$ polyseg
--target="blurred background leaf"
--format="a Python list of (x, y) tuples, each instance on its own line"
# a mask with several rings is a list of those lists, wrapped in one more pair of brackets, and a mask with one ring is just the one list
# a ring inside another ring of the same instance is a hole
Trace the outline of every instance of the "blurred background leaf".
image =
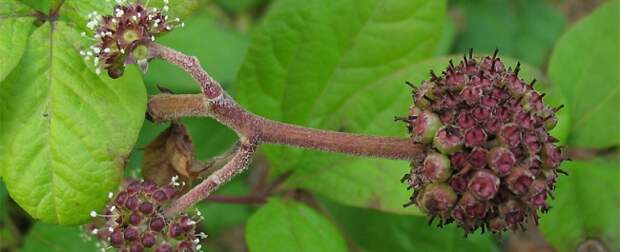
[(389, 214), (370, 209), (357, 208), (345, 206), (328, 200), (324, 201), (325, 205), (334, 220), (338, 223), (341, 230), (346, 233), (355, 245), (364, 251), (373, 252), (426, 251), (430, 252), (461, 251), (500, 251), (493, 236), (486, 234), (482, 235), (478, 233), (472, 234), (465, 237), (464, 231), (454, 225), (449, 225), (440, 229), (434, 225), (429, 226), (427, 217), (415, 217), (404, 215)]
[(564, 29), (565, 21), (561, 12), (548, 1), (542, 0), (508, 0), (504, 1), (488, 0), (471, 1), (465, 0), (453, 0), (452, 16), (456, 20), (459, 31), (456, 40), (455, 53), (462, 53), (472, 48), (478, 51), (487, 51), (492, 52), (495, 48), (499, 48), (501, 53), (523, 61), (535, 66), (540, 67), (544, 65), (554, 43)]
[(92, 251), (98, 251), (99, 247), (95, 246), (95, 240), (89, 240), (84, 236), (85, 234), (77, 227), (73, 226), (71, 227), (47, 224), (37, 222), (29, 232), (21, 252), (39, 252), (43, 251), (58, 252), (69, 252)]
[[(240, 225), (244, 225), (251, 215), (254, 209), (250, 206), (246, 204), (227, 204), (215, 202), (209, 202), (208, 200), (202, 202), (197, 205), (198, 209), (205, 215), (214, 217), (207, 218), (201, 223), (204, 230), (206, 230), (209, 235), (219, 235), (223, 233), (228, 229)], [(243, 176), (232, 181), (224, 186), (213, 195), (221, 196), (242, 196), (250, 194), (250, 189)]]
[(620, 179), (620, 172), (617, 160), (598, 160), (589, 161), (565, 162), (562, 167), (568, 172), (570, 176), (561, 176), (558, 181), (554, 200), (549, 200), (549, 204), (552, 208), (549, 213), (543, 215), (540, 221), (541, 230), (547, 239), (560, 251), (576, 251), (577, 246), (586, 240), (600, 240), (609, 251), (620, 251), (620, 215), (620, 188), (617, 183)]
[(620, 145), (620, 73), (620, 3), (616, 1), (610, 1), (590, 15), (578, 22), (560, 38), (555, 49), (549, 65), (549, 75), (554, 85), (557, 85), (567, 98), (568, 102), (567, 106), (571, 108), (573, 122), (571, 127), (570, 144), (575, 147), (594, 148), (604, 148)]
[(254, 8), (261, 4), (261, 3), (268, 2), (268, 0), (215, 0), (215, 2), (225, 10), (229, 12), (231, 12), (236, 13), (246, 11), (250, 9)]
[(345, 242), (338, 231), (332, 223), (323, 216), (307, 206), (295, 202), (272, 198), (270, 201), (255, 212), (248, 222), (246, 233), (246, 237), (249, 248), (252, 252), (287, 252), (291, 251), (312, 252), (330, 251), (331, 252), (340, 252), (347, 251), (347, 247)]

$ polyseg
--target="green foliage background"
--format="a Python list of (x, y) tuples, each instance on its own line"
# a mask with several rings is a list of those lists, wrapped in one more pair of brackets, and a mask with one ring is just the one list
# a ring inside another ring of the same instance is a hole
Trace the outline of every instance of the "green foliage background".
[[(472, 47), (479, 56), (499, 48), (501, 57), (510, 64), (522, 62), (524, 79), (538, 78), (540, 88), (547, 92), (546, 103), (567, 105), (560, 115), (561, 124), (553, 132), (567, 147), (598, 153), (595, 157), (563, 164), (570, 175), (559, 179), (552, 210), (541, 218), (540, 232), (559, 251), (573, 251), (586, 239), (601, 240), (609, 251), (620, 251), (620, 168), (617, 148), (620, 143), (620, 4), (616, 1), (605, 1), (592, 10), (582, 10), (583, 17), (576, 19), (565, 11), (573, 0), (438, 1), (434, 0), (172, 0), (172, 14), (183, 17), (186, 25), (157, 41), (199, 58), (204, 67), (248, 110), (269, 118), (307, 126), (358, 133), (405, 136), (403, 126), (392, 122), (393, 115), (405, 114), (411, 102), (405, 80), (417, 83), (428, 77), (428, 70), (445, 68), (448, 58), (455, 58)], [(94, 243), (79, 237), (82, 232), (74, 224), (85, 222), (91, 210), (101, 208), (122, 177), (135, 175), (139, 169), (143, 149), (165, 126), (143, 121), (147, 94), (158, 94), (157, 84), (178, 93), (197, 93), (197, 87), (183, 71), (163, 62), (153, 61), (147, 74), (141, 77), (134, 69), (118, 81), (95, 75), (91, 63), (80, 59), (79, 48), (89, 43), (78, 36), (85, 28), (85, 17), (90, 11), (108, 12), (111, 5), (105, 1), (68, 0), (64, 1), (0, 0), (0, 177), (0, 251), (94, 251)], [(268, 164), (271, 179), (288, 172), (293, 172), (281, 189), (302, 192), (306, 200), (296, 202), (287, 194), (280, 194), (261, 205), (234, 205), (208, 202), (197, 205), (207, 216), (201, 227), (209, 236), (204, 247), (209, 251), (505, 251), (510, 235), (498, 236), (475, 234), (464, 239), (462, 231), (452, 226), (442, 229), (429, 226), (416, 208), (401, 208), (409, 193), (398, 181), (409, 168), (406, 162), (356, 158), (275, 146), (261, 147), (260, 165)], [(206, 160), (228, 149), (237, 138), (233, 132), (210, 119), (184, 119), (195, 143), (198, 158)], [(255, 189), (258, 166), (218, 191), (217, 195), (248, 195)], [(29, 15), (36, 11), (47, 13), (62, 3), (59, 19), (53, 28)], [(155, 6), (163, 1), (150, 1)]]

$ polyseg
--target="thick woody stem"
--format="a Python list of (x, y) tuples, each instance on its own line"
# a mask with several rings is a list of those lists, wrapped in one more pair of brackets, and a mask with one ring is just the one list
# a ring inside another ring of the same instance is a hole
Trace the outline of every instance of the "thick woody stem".
[(165, 211), (166, 215), (171, 216), (192, 206), (196, 203), (206, 198), (214, 191), (237, 175), (243, 172), (247, 168), (251, 161), (256, 150), (257, 146), (254, 141), (244, 141), (240, 145), (232, 159), (222, 168), (212, 174), (188, 192), (173, 202), (171, 206)]
[(414, 143), (408, 138), (385, 137), (354, 134), (321, 130), (292, 125), (267, 119), (251, 113), (240, 106), (225, 92), (219, 84), (204, 71), (195, 57), (188, 56), (174, 50), (154, 43), (150, 48), (152, 55), (170, 62), (182, 68), (188, 73), (200, 84), (203, 95), (178, 95), (162, 94), (150, 98), (148, 106), (148, 114), (150, 119), (156, 122), (166, 121), (183, 117), (211, 117), (235, 131), (243, 142), (234, 156), (224, 167), (216, 171), (187, 193), (174, 202), (165, 212), (169, 215), (181, 211), (206, 198), (209, 194), (247, 168), (258, 144), (267, 143), (287, 145), (330, 152), (335, 152), (355, 155), (404, 160), (418, 159), (424, 152), (423, 147)]
[[(150, 98), (148, 106), (148, 113), (151, 119), (157, 122), (172, 120), (182, 117), (212, 117), (236, 131), (239, 135), (256, 139), (262, 143), (267, 143), (287, 145), (330, 152), (335, 152), (363, 156), (377, 157), (402, 160), (410, 160), (419, 158), (423, 153), (423, 147), (406, 138), (371, 136), (315, 129), (297, 126), (266, 119), (248, 112), (232, 102), (209, 102), (205, 103), (200, 95), (179, 95), (161, 94)], [(221, 99), (225, 101), (230, 98)]]

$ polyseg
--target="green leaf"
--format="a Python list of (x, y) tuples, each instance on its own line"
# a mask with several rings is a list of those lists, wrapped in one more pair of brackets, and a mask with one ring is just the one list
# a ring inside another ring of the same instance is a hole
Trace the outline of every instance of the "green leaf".
[(617, 26), (620, 22), (620, 3), (616, 1), (610, 1), (576, 24), (564, 35), (559, 40), (549, 64), (549, 75), (553, 84), (561, 88), (568, 100), (567, 106), (571, 109), (572, 125), (569, 144), (586, 148), (604, 148), (620, 144), (620, 116), (618, 109), (620, 102), (620, 77), (618, 73), (620, 64), (620, 30)]
[(343, 251), (347, 251), (346, 243), (337, 230), (328, 220), (307, 206), (294, 202), (284, 201), (273, 197), (269, 202), (259, 209), (249, 220), (246, 229), (246, 238), (250, 251), (255, 252), (261, 252), (266, 251), (270, 252), (289, 251), (311, 252), (315, 251), (319, 252), (326, 251), (334, 252)]
[(462, 13), (460, 23), (465, 25), (464, 30), (457, 41), (455, 52), (461, 53), (473, 48), (477, 51), (492, 51), (496, 48), (500, 48), (500, 53), (523, 60), (535, 66), (542, 66), (545, 62), (553, 45), (564, 29), (565, 21), (562, 12), (556, 7), (547, 1), (531, 0), (516, 0), (509, 3), (491, 0), (473, 1), (460, 0), (455, 3), (456, 9)]
[(338, 225), (348, 236), (356, 247), (368, 252), (379, 252), (388, 251), (393, 252), (418, 251), (439, 252), (462, 251), (499, 251), (492, 235), (475, 233), (465, 237), (463, 231), (454, 224), (439, 228), (434, 225), (428, 226), (428, 218), (389, 214), (372, 210), (345, 206), (329, 201), (323, 201), (333, 218), (337, 221)]
[[(197, 205), (197, 207), (200, 211), (208, 216), (218, 216), (213, 218), (205, 218), (205, 220), (201, 222), (202, 227), (207, 230), (210, 237), (214, 236), (223, 235), (225, 231), (238, 225), (244, 225), (252, 214), (252, 208), (246, 204), (232, 204), (204, 201)], [(228, 183), (217, 191), (216, 195), (233, 196), (241, 196), (251, 194), (250, 189), (244, 179), (240, 178), (237, 178)]]
[[(419, 214), (420, 212), (414, 207), (402, 208), (412, 193), (406, 190), (406, 186), (398, 182), (410, 169), (408, 163), (401, 161), (388, 161), (375, 159), (347, 158), (343, 157), (336, 161), (329, 163), (329, 159), (318, 157), (318, 153), (314, 157), (310, 155), (304, 156), (306, 164), (303, 168), (297, 169), (294, 175), (287, 182), (288, 187), (299, 187), (319, 193), (328, 198), (347, 205), (370, 208), (393, 213), (404, 214)], [(382, 129), (396, 127), (397, 131), (406, 132), (403, 126), (391, 121), (392, 116), (398, 114), (405, 114), (412, 102), (409, 92), (409, 88), (402, 84), (406, 81), (417, 83), (429, 78), (428, 73), (432, 69), (436, 72), (441, 72), (448, 66), (448, 62), (451, 58), (457, 63), (461, 56), (452, 56), (436, 58), (406, 67), (399, 72), (383, 79), (384, 86), (382, 90), (393, 90), (393, 94), (388, 97), (395, 103), (384, 113), (380, 114), (384, 120), (371, 126), (375, 129), (376, 134), (381, 134)], [(543, 81), (537, 82), (537, 88), (548, 90), (545, 103), (556, 106), (562, 103), (563, 98), (557, 90), (550, 89), (544, 82), (544, 78), (539, 71), (522, 63), (520, 75), (525, 80), (536, 78)], [(569, 125), (568, 110), (558, 113), (559, 123), (551, 133), (563, 142), (566, 138)], [(502, 57), (503, 62), (507, 65), (516, 65), (516, 60)], [(374, 102), (378, 99), (369, 99), (366, 104)], [(290, 161), (290, 157), (285, 159)]]
[(30, 7), (15, 0), (0, 0), (0, 19), (15, 17), (19, 17), (33, 14), (34, 12)]
[[(61, 18), (64, 20), (75, 23), (80, 31), (87, 31), (86, 23), (88, 22), (88, 15), (94, 11), (95, 11), (102, 15), (111, 15), (113, 11), (113, 7), (116, 5), (116, 1), (109, 1), (99, 0), (95, 1), (89, 0), (65, 0), (65, 1), (61, 9)], [(175, 0), (170, 2), (170, 10), (168, 14), (172, 17), (177, 17), (182, 18), (187, 16), (197, 9), (200, 4), (200, 0)], [(160, 8), (164, 7), (163, 0), (150, 0), (148, 7), (151, 8), (155, 7)]]
[[(216, 79), (231, 91), (230, 86), (235, 82), (238, 71), (248, 46), (249, 40), (247, 36), (227, 27), (218, 24), (214, 18), (208, 12), (200, 12), (185, 20), (186, 28), (178, 29), (158, 39), (159, 43), (169, 46), (190, 55), (197, 56), (203, 67)], [(163, 61), (153, 61), (150, 65), (144, 80), (148, 83), (155, 83), (179, 93), (191, 92), (200, 92), (199, 87), (193, 79), (185, 72), (181, 69), (173, 65)], [(155, 85), (149, 85), (150, 88)]]
[(33, 217), (49, 223), (72, 224), (79, 223), (89, 218), (89, 211), (101, 209), (107, 200), (107, 192), (116, 190), (122, 174), (122, 169), (136, 139), (144, 118), (146, 99), (146, 92), (137, 71), (133, 68), (121, 79), (113, 80), (95, 75), (92, 68), (86, 65), (78, 52), (81, 41), (78, 33), (62, 22), (55, 22), (53, 28), (47, 22), (32, 33), (25, 52), (19, 64), (0, 86), (0, 166), (3, 170), (4, 180), (12, 198)]
[(227, 11), (232, 12), (239, 12), (251, 9), (255, 7), (264, 2), (268, 2), (265, 0), (216, 0), (215, 2), (220, 6)]
[(19, 62), (25, 49), (29, 35), (33, 27), (34, 18), (30, 18), (26, 17), (22, 18), (10, 18), (4, 19), (0, 17), (0, 33), (5, 35), (0, 37), (0, 82), (4, 80), (7, 76)]
[(42, 251), (57, 252), (71, 252), (94, 251), (100, 251), (95, 245), (95, 240), (88, 240), (83, 234), (78, 227), (67, 227), (63, 226), (46, 224), (39, 222), (37, 222), (30, 231), (25, 240), (24, 246), (20, 252), (38, 252)]
[[(329, 1), (325, 0), (303, 1), (284, 0), (274, 3), (263, 24), (254, 34), (248, 54), (239, 74), (238, 100), (251, 111), (271, 119), (317, 128), (383, 135), (406, 135), (406, 129), (392, 121), (394, 115), (406, 113), (410, 103), (410, 93), (402, 82), (390, 81), (392, 76), (401, 74), (414, 64), (432, 55), (441, 36), (445, 17), (445, 1), (347, 0)], [(344, 159), (349, 159), (341, 155), (320, 153), (285, 147), (267, 146), (262, 148), (276, 174), (290, 169), (313, 171), (327, 167), (336, 167)], [(360, 160), (356, 177), (377, 173), (370, 170), (380, 166), (389, 171), (386, 178), (394, 177), (406, 167), (405, 162)], [(393, 192), (405, 189), (396, 182), (382, 186), (394, 188), (371, 188), (369, 184), (363, 186), (384, 192)], [(358, 198), (359, 205), (366, 205), (372, 198)], [(403, 192), (393, 194), (401, 196)], [(397, 211), (403, 211), (399, 205)]]
[(591, 160), (593, 161), (565, 162), (562, 168), (569, 172), (569, 176), (561, 176), (558, 180), (555, 195), (556, 199), (549, 202), (552, 209), (540, 218), (540, 226), (545, 238), (553, 244), (560, 251), (576, 251), (577, 246), (585, 240), (593, 239), (602, 241), (609, 251), (620, 251), (620, 218), (618, 214), (620, 203), (620, 189), (617, 184), (620, 179), (620, 171), (617, 163), (601, 160)]
[(40, 11), (44, 13), (49, 13), (49, 12), (53, 7), (58, 6), (55, 4), (59, 1), (57, 0), (48, 0), (44, 1), (38, 0), (20, 0), (18, 1), (32, 8), (33, 9)]

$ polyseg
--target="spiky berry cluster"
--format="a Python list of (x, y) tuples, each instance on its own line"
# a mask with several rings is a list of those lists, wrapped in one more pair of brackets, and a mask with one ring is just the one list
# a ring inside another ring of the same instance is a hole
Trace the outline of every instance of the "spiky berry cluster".
[[(155, 37), (172, 30), (178, 26), (184, 27), (184, 23), (180, 22), (179, 18), (171, 19), (167, 14), (169, 9), (168, 5), (168, 0), (164, 0), (165, 4), (162, 9), (154, 8), (150, 8), (141, 4), (141, 1), (137, 0), (133, 3), (126, 0), (116, 0), (117, 5), (114, 8), (113, 15), (101, 15), (96, 12), (89, 14), (89, 21), (86, 26), (93, 31), (93, 39), (97, 43), (88, 49), (80, 52), (83, 57), (88, 60), (92, 57), (95, 65), (97, 74), (103, 69), (107, 70), (108, 74), (111, 78), (119, 78), (123, 73), (126, 65), (136, 63), (145, 72), (148, 66), (148, 62), (151, 58), (149, 54), (149, 44), (155, 40)], [(86, 32), (81, 34), (86, 37)]]
[(450, 66), (439, 77), (432, 72), (430, 81), (423, 81), (419, 88), (412, 85), (414, 102), (406, 121), (414, 142), (428, 146), (425, 158), (411, 162), (412, 171), (403, 178), (415, 190), (408, 205), (415, 204), (433, 219), (439, 217), (440, 226), (454, 221), (468, 233), (480, 228), (498, 232), (523, 227), (527, 220), (538, 221), (538, 211), (546, 212), (549, 208), (545, 200), (552, 193), (558, 172), (563, 172), (558, 167), (564, 159), (560, 148), (556, 147), (557, 140), (548, 134), (557, 122), (556, 112), (560, 108), (550, 108), (543, 103), (544, 95), (533, 89), (534, 81), (528, 85), (518, 77), (519, 63), (514, 70), (506, 68), (496, 54), (478, 59), (473, 58), (470, 51), (469, 59), (466, 55), (456, 67), (450, 60)]
[(164, 215), (163, 208), (177, 195), (177, 188), (172, 184), (161, 187), (149, 181), (130, 181), (126, 187), (115, 195), (113, 193), (109, 194), (110, 201), (101, 215), (91, 211), (91, 217), (95, 218), (93, 222), (87, 225), (88, 231), (99, 239), (98, 247), (104, 251), (110, 248), (116, 248), (120, 251), (134, 252), (147, 251), (165, 252), (178, 251), (197, 251), (201, 249), (200, 240), (207, 237), (204, 233), (196, 234), (196, 224), (203, 219), (199, 211), (194, 217), (186, 213), (182, 213), (172, 217)]

